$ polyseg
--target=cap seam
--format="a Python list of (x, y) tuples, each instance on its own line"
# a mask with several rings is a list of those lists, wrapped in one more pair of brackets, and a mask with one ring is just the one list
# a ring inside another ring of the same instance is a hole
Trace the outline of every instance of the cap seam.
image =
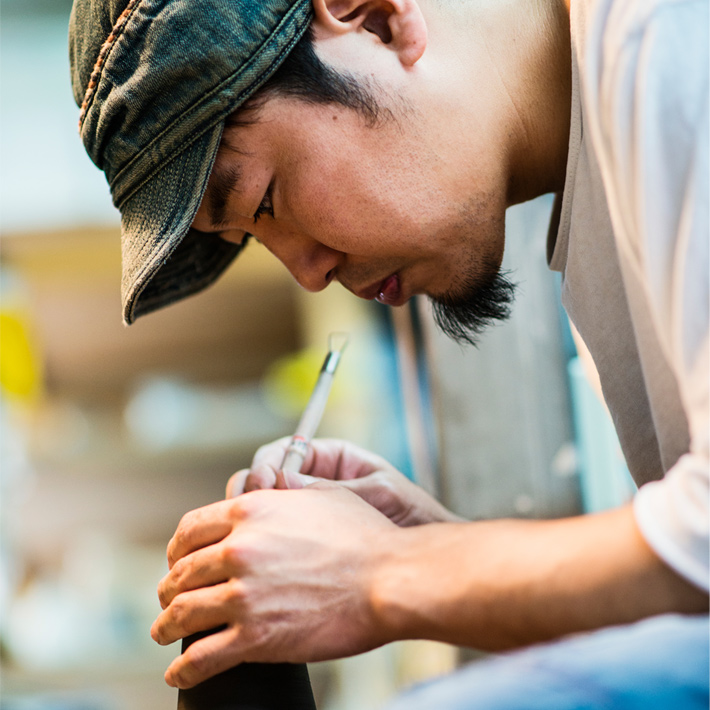
[(78, 127), (80, 134), (82, 129), (84, 120), (88, 111), (92, 104), (107, 60), (116, 44), (116, 41), (126, 27), (131, 16), (140, 2), (140, 0), (130, 0), (128, 5), (124, 9), (115, 22), (110, 34), (104, 42), (100, 50), (89, 80), (80, 111)]
[[(272, 34), (248, 62), (226, 78), (167, 126), (157, 135), (117, 173), (111, 183), (112, 190), (122, 176), (152, 147), (160, 141), (178, 125), (192, 116), (207, 102), (246, 71), (266, 49), (282, 25), (286, 24), (306, 2), (294, 6), (274, 29)], [(226, 117), (234, 105), (239, 103), (245, 95), (253, 93), (270, 77), (280, 64), (283, 56), (289, 52), (301, 37), (303, 28), (300, 23), (295, 23), (295, 35), (274, 58), (268, 70), (261, 75), (231, 99), (229, 109), (218, 113), (216, 118), (205, 124), (194, 132), (189, 142), (183, 143), (170, 155), (164, 161), (169, 162)], [(137, 186), (129, 191), (127, 195), (115, 199), (116, 205), (119, 209), (161, 168), (157, 165)], [(310, 12), (306, 24), (310, 22)]]
[(168, 166), (195, 143), (203, 137), (208, 131), (216, 126), (222, 119), (218, 119), (208, 125), (203, 129), (193, 135), (183, 143), (181, 144), (180, 149), (176, 151), (171, 155), (165, 158), (164, 162), (157, 166), (152, 170), (132, 189), (128, 192), (126, 196), (121, 198), (120, 202), (116, 202), (116, 206), (120, 211), (126, 203), (147, 183), (158, 173)]

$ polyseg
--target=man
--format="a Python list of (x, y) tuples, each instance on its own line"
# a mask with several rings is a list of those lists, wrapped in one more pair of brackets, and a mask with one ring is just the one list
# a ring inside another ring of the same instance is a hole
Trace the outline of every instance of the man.
[(553, 521), (461, 522), (379, 458), (344, 442), (315, 442), (301, 476), (278, 471), (285, 443), (280, 441), (257, 452), (251, 468), (231, 478), (228, 499), (185, 515), (168, 547), (170, 571), (158, 588), (163, 609), (151, 632), (162, 645), (218, 625), (225, 629), (191, 645), (165, 672), (168, 684), (186, 688), (241, 661), (314, 661), (362, 652), (395, 639), (430, 638), (492, 650), (509, 649), (608, 626), (630, 625), (508, 656), (401, 702), (407, 707), (698, 707), (707, 706), (708, 510), (708, 3), (700, 0), (581, 0), (570, 7), (561, 1), (327, 0), (257, 3), (75, 0), (71, 32), (75, 95), (82, 108), (80, 131), (91, 157), (105, 170), (123, 222), (123, 298), (126, 323), (213, 281), (252, 234), (283, 262), (303, 287), (319, 291), (335, 278), (356, 295), (397, 306), (418, 292), (433, 299), (441, 326), (454, 337), (472, 342), (487, 323), (506, 314), (512, 288), (498, 273), (503, 251), (505, 208), (548, 191), (559, 193), (549, 247), (551, 268), (563, 271), (563, 304), (592, 352), (630, 470), (641, 488), (633, 504), (599, 515)]

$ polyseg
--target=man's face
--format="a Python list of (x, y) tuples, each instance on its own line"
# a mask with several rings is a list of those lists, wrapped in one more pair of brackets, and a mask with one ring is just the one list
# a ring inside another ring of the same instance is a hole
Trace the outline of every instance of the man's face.
[[(457, 151), (460, 137), (443, 135), (437, 121), (411, 107), (393, 106), (391, 117), (372, 127), (354, 110), (334, 105), (310, 104), (294, 98), (273, 97), (266, 102), (252, 124), (227, 127), (206, 194), (193, 225), (199, 231), (216, 232), (229, 241), (241, 242), (246, 233), (252, 234), (281, 260), (305, 289), (317, 292), (334, 279), (358, 296), (396, 306), (418, 293), (449, 304), (449, 311), (477, 299), (478, 291), (494, 286), (503, 251), (505, 191), (495, 155), (483, 156), (475, 168), (463, 161)], [(502, 316), (488, 312), (484, 320)]]

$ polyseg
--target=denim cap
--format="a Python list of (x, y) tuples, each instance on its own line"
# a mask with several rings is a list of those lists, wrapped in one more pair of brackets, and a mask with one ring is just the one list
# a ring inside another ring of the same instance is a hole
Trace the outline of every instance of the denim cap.
[(219, 147), (225, 119), (245, 102), (275, 71), (307, 29), (313, 14), (310, 0), (74, 0), (69, 31), (73, 93), (80, 108), (80, 135), (90, 158), (105, 174), (122, 223), (122, 304), (125, 323), (196, 292), (211, 284), (239, 253), (241, 246), (191, 229)]

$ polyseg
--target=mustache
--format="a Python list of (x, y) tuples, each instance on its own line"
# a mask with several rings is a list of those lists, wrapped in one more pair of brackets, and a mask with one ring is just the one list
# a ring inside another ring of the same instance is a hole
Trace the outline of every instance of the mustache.
[(478, 346), (482, 334), (488, 327), (509, 319), (517, 285), (509, 279), (509, 272), (494, 272), (482, 280), (477, 280), (466, 286), (460, 296), (445, 295), (431, 299), (434, 319), (437, 326), (447, 337), (462, 345)]

